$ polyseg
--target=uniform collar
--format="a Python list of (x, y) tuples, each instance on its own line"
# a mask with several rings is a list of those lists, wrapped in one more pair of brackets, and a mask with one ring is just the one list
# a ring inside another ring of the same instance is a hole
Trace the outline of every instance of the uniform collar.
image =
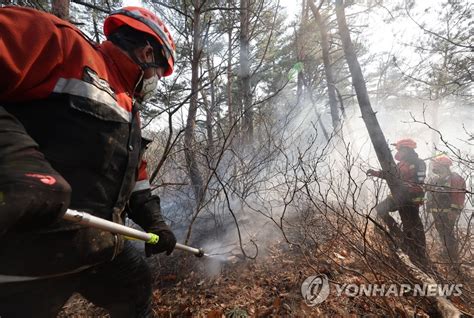
[(133, 94), (136, 87), (142, 76), (142, 71), (140, 67), (125, 53), (114, 44), (109, 41), (105, 41), (100, 44), (100, 51), (109, 58), (105, 61), (117, 72), (121, 82), (123, 83), (126, 90), (131, 95)]

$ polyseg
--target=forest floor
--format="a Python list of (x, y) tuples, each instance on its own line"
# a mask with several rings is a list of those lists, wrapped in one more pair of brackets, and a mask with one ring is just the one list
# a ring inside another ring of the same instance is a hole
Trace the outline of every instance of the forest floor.
[[(171, 257), (161, 256), (153, 258), (150, 264), (154, 270), (156, 279), (153, 297), (153, 307), (156, 315), (160, 317), (230, 317), (234, 318), (255, 317), (378, 317), (384, 316), (403, 317), (431, 317), (431, 306), (425, 297), (401, 297), (395, 296), (377, 297), (337, 295), (335, 284), (362, 284), (368, 280), (373, 282), (377, 278), (367, 269), (367, 265), (341, 244), (328, 243), (331, 252), (319, 255), (309, 255), (280, 242), (261, 251), (257, 260), (243, 259), (233, 256), (226, 259), (218, 256), (216, 261), (211, 258), (199, 258), (177, 251)], [(311, 307), (306, 304), (301, 293), (302, 283), (307, 277), (318, 274), (327, 274), (331, 287), (329, 296), (324, 302)], [(108, 317), (105, 311), (90, 304), (76, 294), (64, 308), (60, 317)], [(473, 314), (473, 306), (462, 297), (454, 296), (448, 298), (460, 309), (466, 313)], [(469, 286), (473, 276), (464, 281), (464, 286)]]

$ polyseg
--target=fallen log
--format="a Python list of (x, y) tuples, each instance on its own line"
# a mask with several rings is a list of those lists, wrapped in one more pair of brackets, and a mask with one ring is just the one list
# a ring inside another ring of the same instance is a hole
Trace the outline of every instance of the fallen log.
[[(433, 285), (437, 284), (435, 280), (412, 262), (407, 254), (398, 247), (395, 252), (400, 261), (405, 265), (407, 270), (413, 278), (420, 282), (424, 284)], [(434, 304), (437, 311), (442, 317), (451, 318), (458, 318), (462, 315), (461, 311), (454, 306), (448, 299), (442, 296), (425, 296)]]

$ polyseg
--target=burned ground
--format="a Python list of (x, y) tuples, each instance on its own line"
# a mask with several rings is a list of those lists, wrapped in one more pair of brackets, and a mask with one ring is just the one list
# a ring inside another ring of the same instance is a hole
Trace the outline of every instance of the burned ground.
[[(153, 299), (154, 312), (160, 317), (357, 317), (361, 316), (428, 317), (433, 315), (433, 305), (427, 297), (395, 297), (337, 296), (335, 284), (367, 284), (414, 283), (400, 271), (390, 271), (380, 268), (384, 261), (369, 263), (340, 240), (331, 240), (313, 251), (303, 250), (280, 241), (264, 249), (256, 260), (243, 259), (233, 256), (216, 260), (195, 257), (181, 252), (175, 252), (171, 257), (161, 256), (150, 259), (150, 264), (154, 270), (155, 276)], [(448, 297), (462, 312), (473, 314), (472, 292), (469, 286), (474, 286), (472, 268), (464, 266), (460, 276), (454, 278), (447, 268), (437, 264), (437, 270), (449, 281), (456, 280), (463, 283), (463, 295)], [(313, 307), (307, 306), (301, 294), (301, 285), (306, 278), (318, 274), (325, 274), (330, 280), (330, 295), (325, 301)], [(108, 316), (102, 309), (94, 307), (76, 294), (65, 307), (60, 317)], [(436, 259), (440, 250), (433, 246), (431, 256)]]

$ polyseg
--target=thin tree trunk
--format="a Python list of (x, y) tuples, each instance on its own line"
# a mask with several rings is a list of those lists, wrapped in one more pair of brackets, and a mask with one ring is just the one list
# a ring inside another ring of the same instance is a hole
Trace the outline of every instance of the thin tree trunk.
[(184, 134), (184, 152), (189, 175), (194, 191), (195, 198), (198, 207), (203, 197), (203, 180), (198, 166), (197, 157), (195, 146), (195, 132), (196, 118), (198, 106), (199, 74), (199, 66), (202, 49), (201, 48), (201, 25), (200, 0), (195, 0), (194, 4), (193, 37), (193, 44), (191, 68), (192, 68), (191, 83), (191, 87), (192, 95), (190, 99), (190, 104), (188, 113), (187, 122)]
[[(229, 130), (233, 125), (235, 120), (235, 116), (234, 111), (232, 104), (233, 103), (232, 96), (232, 85), (233, 81), (232, 66), (233, 45), (232, 40), (232, 22), (229, 21), (228, 31), (227, 36), (228, 34), (228, 48), (227, 71), (227, 80), (226, 91), (227, 95), (228, 115), (228, 124)], [(230, 7), (232, 3), (229, 0), (228, 5)]]
[[(329, 142), (330, 138), (328, 131), (323, 122), (321, 116), (321, 115), (317, 110), (317, 121), (320, 125), (322, 132), (327, 142)], [(316, 108), (316, 102), (311, 92), (309, 92), (309, 97), (311, 101), (314, 108)]]
[[(297, 63), (302, 63), (305, 57), (304, 46), (305, 41), (302, 41), (301, 38), (305, 31), (306, 19), (307, 16), (306, 11), (307, 11), (306, 4), (306, 0), (302, 0), (302, 9), (301, 13), (302, 19), (300, 24), (299, 29), (296, 33), (296, 46), (295, 44), (296, 49)], [(297, 74), (297, 105), (304, 99), (304, 79), (303, 70), (299, 70)]]
[[(336, 0), (336, 7), (337, 21), (345, 55), (350, 71), (357, 98), (363, 119), (366, 126), (375, 151), (382, 168), (387, 174), (387, 182), (391, 192), (395, 200), (400, 203), (406, 200), (404, 197), (405, 188), (399, 178), (395, 163), (382, 130), (371, 106), (364, 78), (351, 39), (345, 16), (343, 4), (342, 0)], [(411, 206), (405, 206), (402, 205), (399, 211), (403, 226), (404, 242), (402, 248), (407, 248), (407, 253), (414, 261), (426, 264), (427, 260), (426, 255), (426, 243), (424, 231), (419, 214), (418, 208)]]
[(65, 20), (69, 20), (69, 8), (70, 4), (69, 0), (52, 0), (52, 13), (58, 17)]
[[(95, 39), (97, 43), (100, 43), (99, 30), (99, 29), (97, 25), (97, 12), (95, 9), (92, 14), (93, 25), (94, 29)], [(95, 7), (96, 3), (96, 0), (94, 0), (93, 4)]]
[(213, 66), (209, 54), (207, 57), (207, 67), (210, 81), (211, 80), (209, 92), (210, 92), (210, 104), (204, 91), (205, 90), (201, 90), (202, 97), (206, 108), (206, 122), (207, 144), (207, 155), (210, 161), (212, 160), (214, 151), (214, 142), (213, 129), (215, 102), (215, 92), (214, 75), (212, 70)]
[(314, 4), (313, 0), (309, 0), (309, 5), (312, 11), (315, 18), (316, 23), (317, 23), (321, 39), (322, 54), (324, 67), (327, 86), (330, 109), (331, 116), (334, 130), (338, 127), (340, 121), (338, 109), (338, 105), (336, 95), (334, 76), (332, 69), (332, 65), (330, 60), (329, 43), (329, 37), (327, 28), (322, 18), (318, 8)]
[(253, 119), (254, 115), (252, 107), (252, 101), (250, 79), (250, 64), (249, 31), (249, 0), (240, 0), (240, 25), (241, 29), (240, 36), (240, 79), (242, 87), (242, 106), (244, 122), (243, 121), (244, 139), (247, 143), (253, 138)]
[(297, 104), (300, 104), (302, 101), (304, 97), (304, 77), (303, 71), (299, 71), (297, 74)]

